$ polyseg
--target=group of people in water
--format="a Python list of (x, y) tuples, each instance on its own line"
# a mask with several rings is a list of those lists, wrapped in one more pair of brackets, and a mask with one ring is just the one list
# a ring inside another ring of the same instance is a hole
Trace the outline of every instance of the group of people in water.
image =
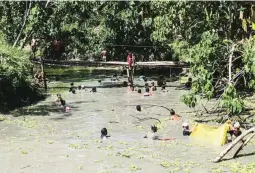
[[(230, 120), (226, 122), (229, 124), (229, 129), (228, 133), (230, 134), (232, 140), (233, 140), (242, 134), (241, 130), (240, 129), (240, 123), (238, 122), (232, 125)], [(158, 127), (152, 124), (150, 132), (146, 133), (148, 134), (143, 137), (148, 139), (157, 140), (173, 140), (176, 138), (164, 138), (157, 135)], [(152, 81), (150, 86), (145, 77), (139, 77), (142, 78), (145, 82), (144, 87), (145, 91), (143, 95), (144, 96), (151, 96), (154, 91), (157, 91), (157, 86), (156, 88), (154, 81), (153, 83)], [(67, 112), (71, 110), (71, 108), (67, 106), (65, 101), (61, 96), (60, 94), (57, 94), (57, 98), (56, 103), (61, 107)], [(192, 133), (194, 129), (190, 129), (189, 125), (187, 122), (183, 122), (182, 125), (183, 132), (183, 136), (190, 136)], [(86, 91), (86, 89), (84, 85), (80, 85), (76, 87), (74, 87), (74, 83), (72, 82), (70, 83), (69, 92), (76, 94), (76, 90), (82, 90)], [(170, 120), (176, 121), (180, 121), (182, 117), (175, 113), (175, 112), (172, 108), (170, 111)], [(138, 88), (136, 88), (130, 83), (128, 83), (128, 92), (131, 92), (136, 91), (140, 94), (142, 94), (142, 90)], [(105, 140), (109, 137), (108, 132), (106, 128), (102, 128), (101, 133), (101, 139)], [(157, 81), (158, 86), (162, 85), (161, 86), (161, 91), (165, 92), (169, 92), (166, 89), (166, 83), (164, 80), (163, 82), (159, 80), (160, 81)], [(187, 88), (192, 86), (191, 85), (192, 80), (190, 77), (185, 85)], [(93, 86), (90, 92), (97, 92), (97, 88)], [(141, 111), (141, 105), (137, 105), (136, 108), (137, 111)], [(164, 79), (161, 76), (160, 79)]]

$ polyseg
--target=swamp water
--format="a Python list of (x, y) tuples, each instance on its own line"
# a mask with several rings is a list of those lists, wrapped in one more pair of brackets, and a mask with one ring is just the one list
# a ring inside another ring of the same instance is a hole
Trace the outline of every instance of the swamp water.
[[(254, 145), (249, 145), (240, 153), (249, 155), (216, 164), (210, 162), (225, 147), (216, 147), (199, 143), (188, 138), (182, 136), (181, 122), (173, 122), (169, 120), (169, 113), (166, 109), (158, 107), (142, 106), (142, 112), (137, 112), (134, 106), (128, 106), (126, 105), (149, 104), (153, 104), (165, 106), (169, 108), (173, 108), (177, 113), (181, 115), (183, 120), (192, 121), (192, 115), (184, 112), (192, 111), (180, 101), (180, 96), (188, 91), (177, 90), (173, 87), (166, 88), (170, 91), (166, 93), (161, 92), (160, 88), (149, 97), (144, 97), (136, 92), (128, 93), (126, 88), (98, 88), (98, 93), (91, 93), (89, 88), (84, 91), (79, 91), (75, 94), (68, 93), (68, 89), (63, 89), (59, 91), (66, 102), (72, 109), (69, 113), (65, 113), (58, 108), (54, 103), (56, 96), (52, 93), (46, 100), (27, 108), (21, 113), (14, 114), (17, 117), (9, 116), (4, 116), (4, 120), (0, 122), (1, 139), (0, 140), (0, 167), (1, 173), (77, 173), (81, 172), (88, 173), (121, 173), (138, 172), (145, 173), (192, 172), (196, 173), (219, 172), (255, 172), (255, 164)], [(165, 141), (153, 141), (143, 138), (146, 133), (150, 130), (150, 125), (156, 124), (157, 120), (140, 120), (147, 117), (159, 118), (162, 122), (161, 129), (158, 130), (158, 134), (164, 137), (175, 138), (175, 140)], [(76, 81), (74, 85), (82, 84), (89, 86), (99, 85), (97, 79), (94, 80), (88, 79)], [(107, 128), (108, 132), (111, 137), (102, 142), (100, 139), (100, 132), (103, 127)], [(69, 87), (69, 81), (55, 81), (48, 86), (59, 86), (63, 84)], [(137, 80), (136, 83), (143, 85), (143, 82)], [(174, 83), (167, 83), (173, 85), (178, 85), (178, 81)], [(20, 116), (23, 114), (27, 116)]]

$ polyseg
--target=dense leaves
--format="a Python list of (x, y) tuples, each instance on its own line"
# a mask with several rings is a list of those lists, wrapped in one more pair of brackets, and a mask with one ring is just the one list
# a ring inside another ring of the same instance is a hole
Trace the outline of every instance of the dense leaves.
[(238, 114), (244, 109), (240, 92), (254, 88), (255, 84), (254, 54), (255, 50), (253, 35), (255, 28), (254, 2), (230, 1), (226, 2), (220, 1), (203, 2), (183, 1), (88, 1), (63, 1), (36, 2), (32, 1), (20, 2), (0, 2), (0, 25), (5, 41), (12, 45), (16, 45), (22, 48), (30, 43), (32, 38), (38, 39), (36, 56), (43, 56), (47, 58), (56, 58), (53, 41), (59, 39), (61, 44), (60, 54), (62, 59), (74, 57), (86, 60), (89, 59), (94, 60), (99, 58), (102, 50), (108, 50), (108, 60), (115, 60), (126, 61), (126, 50), (132, 51), (138, 61), (159, 60), (176, 60), (190, 62), (190, 71), (193, 77), (193, 82), (190, 94), (183, 97), (184, 103), (191, 107), (196, 107), (196, 99), (198, 95), (209, 100), (219, 95), (221, 101), (221, 106), (231, 114)]
[(27, 53), (11, 47), (6, 45), (4, 42), (0, 41), (0, 111), (7, 111), (16, 107), (19, 106), (28, 104), (42, 97), (40, 93), (35, 87), (30, 84), (32, 79), (31, 71), (32, 69), (32, 65), (27, 57), (29, 57)]

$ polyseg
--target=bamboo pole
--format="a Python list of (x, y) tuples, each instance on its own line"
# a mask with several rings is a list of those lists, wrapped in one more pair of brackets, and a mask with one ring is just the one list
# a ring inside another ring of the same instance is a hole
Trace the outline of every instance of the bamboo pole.
[[(218, 162), (233, 148), (236, 144), (249, 134), (252, 133), (254, 133), (255, 131), (255, 127), (252, 128), (246, 131), (241, 135), (234, 140), (226, 149), (219, 154), (220, 155), (216, 157), (213, 162), (217, 163)], [(250, 141), (247, 142), (247, 139), (245, 143), (247, 143)], [(237, 152), (235, 155), (236, 155), (239, 153)], [(252, 138), (248, 138), (249, 140)], [(242, 147), (245, 145), (240, 146)]]

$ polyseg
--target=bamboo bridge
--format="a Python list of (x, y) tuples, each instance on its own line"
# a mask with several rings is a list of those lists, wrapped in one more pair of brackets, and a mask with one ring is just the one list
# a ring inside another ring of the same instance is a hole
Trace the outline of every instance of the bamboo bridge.
[[(134, 74), (135, 70), (140, 67), (155, 68), (169, 68), (170, 72), (170, 76), (172, 73), (172, 68), (189, 68), (189, 64), (187, 63), (180, 62), (174, 61), (159, 61), (139, 62), (135, 62), (131, 68), (128, 68), (128, 64), (127, 62), (119, 61), (106, 61), (108, 62), (102, 61), (59, 61), (47, 59), (47, 60), (40, 58), (38, 59), (31, 60), (32, 62), (37, 64), (41, 64), (42, 71), (44, 74), (44, 65), (53, 66), (62, 66), (66, 67), (75, 66), (85, 66), (89, 67), (108, 66), (119, 66), (123, 68), (123, 70), (126, 70), (127, 72), (128, 81), (132, 84), (133, 84)], [(44, 79), (45, 90), (46, 89), (47, 89), (46, 83)]]
[[(108, 62), (100, 61), (59, 61), (47, 59), (48, 60), (44, 59), (43, 62), (44, 65), (57, 66), (98, 66), (118, 66), (127, 67), (128, 65), (128, 63), (127, 62), (119, 61), (106, 61)], [(190, 64), (181, 62), (173, 61), (150, 61), (148, 62), (135, 62), (135, 66), (140, 67), (152, 67), (179, 68), (188, 68)], [(35, 60), (32, 60), (33, 63), (41, 64), (40, 58)]]

